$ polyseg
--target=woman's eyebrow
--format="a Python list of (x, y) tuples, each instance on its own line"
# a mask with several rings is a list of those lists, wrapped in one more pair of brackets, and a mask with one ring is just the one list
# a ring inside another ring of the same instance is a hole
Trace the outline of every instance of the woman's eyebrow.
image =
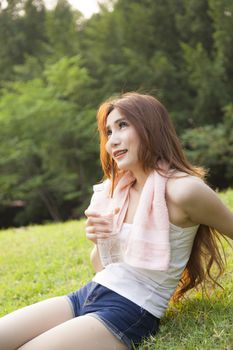
[[(124, 118), (121, 118), (117, 119), (114, 123), (114, 124), (118, 124), (120, 121), (124, 120)], [(109, 125), (106, 125), (106, 128), (107, 130), (111, 128), (110, 127)]]

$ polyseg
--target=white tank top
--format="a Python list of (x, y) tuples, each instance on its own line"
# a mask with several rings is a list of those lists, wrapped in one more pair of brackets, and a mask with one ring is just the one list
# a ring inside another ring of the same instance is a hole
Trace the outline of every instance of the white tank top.
[[(166, 271), (158, 271), (136, 268), (127, 264), (124, 262), (114, 263), (107, 266), (101, 271), (96, 274), (92, 280), (112, 290), (130, 300), (160, 319), (164, 314), (169, 301), (177, 286), (183, 271), (189, 259), (194, 239), (199, 225), (186, 228), (183, 228), (170, 224), (170, 235), (171, 255), (169, 269)], [(126, 241), (132, 227), (131, 224), (124, 223), (121, 231), (120, 238), (124, 244)]]

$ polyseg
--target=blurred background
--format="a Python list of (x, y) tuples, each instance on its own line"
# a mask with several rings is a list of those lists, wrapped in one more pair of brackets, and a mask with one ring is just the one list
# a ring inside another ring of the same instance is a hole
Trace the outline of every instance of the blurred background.
[(215, 189), (222, 190), (233, 186), (233, 6), (232, 0), (124, 0), (81, 1), (5, 0), (0, 3), (0, 227), (19, 226), (50, 221), (60, 221), (81, 217), (90, 199), (93, 184), (99, 181), (102, 176), (99, 159), (99, 149), (96, 125), (96, 109), (103, 100), (114, 94), (134, 90), (155, 95), (164, 103), (168, 110), (190, 161), (196, 165), (201, 165), (209, 170), (208, 182)]

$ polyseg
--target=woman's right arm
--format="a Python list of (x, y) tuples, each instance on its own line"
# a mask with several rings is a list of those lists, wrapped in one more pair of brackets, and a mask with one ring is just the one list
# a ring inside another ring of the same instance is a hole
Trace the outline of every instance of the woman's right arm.
[(100, 260), (98, 249), (96, 244), (95, 244), (93, 249), (92, 250), (90, 255), (90, 259), (94, 268), (95, 272), (98, 272), (102, 270), (103, 268), (103, 267)]
[(94, 244), (94, 248), (92, 250), (90, 255), (90, 259), (94, 268), (95, 272), (100, 272), (103, 268), (99, 255), (98, 249), (97, 246), (97, 237), (103, 238), (106, 237), (106, 232), (108, 237), (109, 233), (108, 232), (109, 229), (106, 226), (106, 221), (102, 219), (100, 215), (96, 213), (87, 211), (86, 209), (85, 214), (87, 216), (86, 227), (86, 237)]
[(99, 253), (97, 246), (97, 238), (108, 238), (110, 235), (112, 231), (113, 223), (113, 217), (118, 213), (120, 209), (116, 207), (113, 211), (106, 215), (102, 216), (98, 213), (93, 211), (87, 210), (85, 212), (86, 217), (87, 215), (86, 228), (86, 237), (94, 243), (94, 247), (90, 255), (90, 259), (96, 272), (103, 270), (103, 267), (100, 260)]

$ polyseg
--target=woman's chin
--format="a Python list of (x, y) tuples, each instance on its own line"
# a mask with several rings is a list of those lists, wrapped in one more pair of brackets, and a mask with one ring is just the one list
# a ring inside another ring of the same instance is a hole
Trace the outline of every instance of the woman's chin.
[(122, 170), (126, 171), (130, 170), (130, 167), (125, 164), (117, 164), (118, 169), (124, 171)]

